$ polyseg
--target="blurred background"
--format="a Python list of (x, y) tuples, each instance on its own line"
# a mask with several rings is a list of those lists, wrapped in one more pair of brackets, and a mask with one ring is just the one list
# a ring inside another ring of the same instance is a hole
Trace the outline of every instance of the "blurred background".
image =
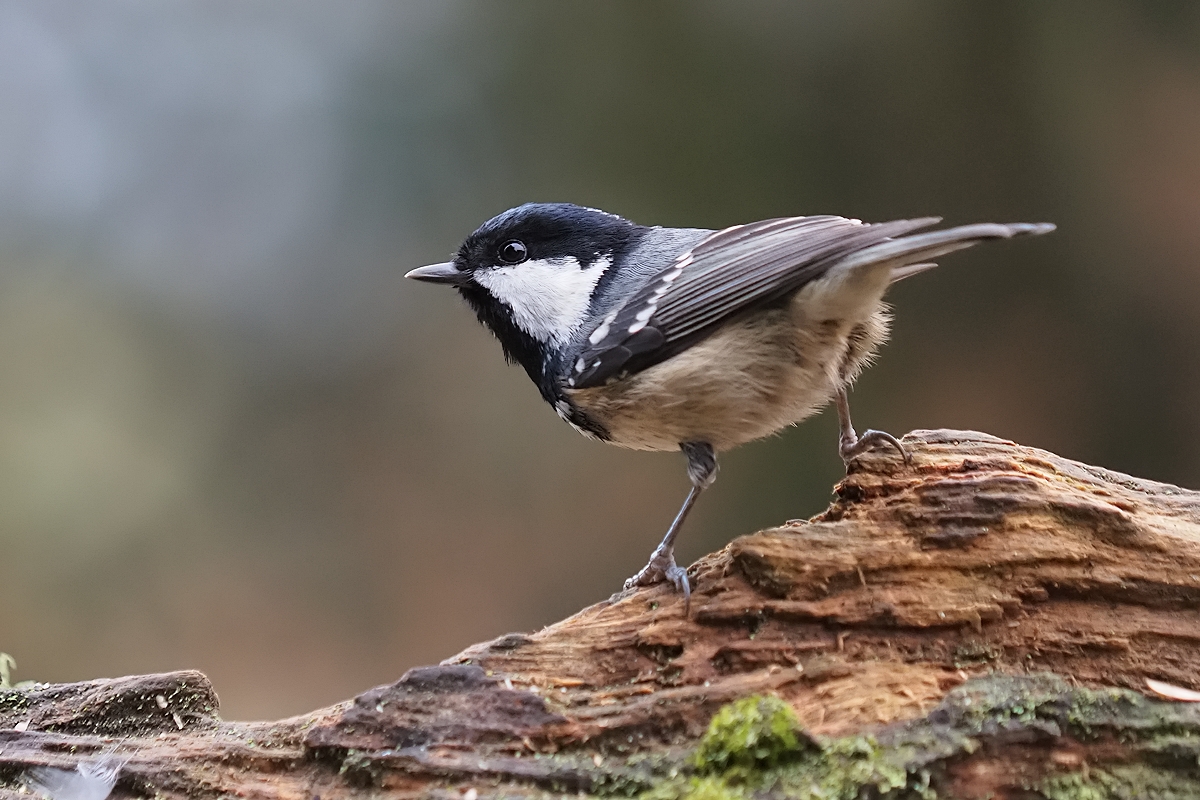
[[(894, 339), (852, 394), (856, 423), (900, 433), (918, 427), (974, 428), (1137, 475), (1200, 488), (1200, 5), (1192, 2), (595, 2), (41, 2), (0, 2), (0, 648), (18, 659), (17, 679), (64, 681), (190, 667), (209, 674), (231, 719), (276, 718), (329, 704), (506, 631), (535, 629), (607, 596), (644, 563), (688, 489), (682, 455), (630, 453), (584, 440), (562, 423), (452, 292), (402, 280), (405, 269), (445, 258), (482, 220), (523, 201), (569, 201), (604, 208), (647, 224), (717, 227), (773, 216), (831, 212), (873, 220), (940, 213), (949, 222), (1054, 220), (1052, 237), (978, 247), (893, 290)], [(781, 436), (731, 452), (681, 540), (687, 562), (741, 534), (822, 510), (841, 471), (830, 411)]]

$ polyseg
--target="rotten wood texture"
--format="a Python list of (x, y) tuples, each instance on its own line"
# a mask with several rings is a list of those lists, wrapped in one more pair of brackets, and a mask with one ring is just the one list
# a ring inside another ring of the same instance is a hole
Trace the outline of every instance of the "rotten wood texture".
[[(275, 724), (221, 722), (211, 686), (196, 672), (0, 692), (0, 799), (19, 797), (26, 769), (39, 766), (66, 768), (99, 756), (125, 760), (113, 796), (387, 797), (525, 795), (553, 792), (686, 794), (688, 775), (706, 773), (689, 755), (721, 705), (758, 693), (783, 698), (808, 733), (828, 744), (867, 734), (904, 781), (866, 780), (835, 796), (875, 795), (961, 797), (1063, 797), (1105, 781), (1094, 797), (1138, 796), (1137, 781), (1159, 781), (1161, 798), (1200, 792), (1200, 706), (1142, 698), (1146, 678), (1200, 690), (1200, 493), (1095, 468), (975, 432), (919, 431), (904, 437), (914, 462), (907, 468), (885, 451), (864, 456), (836, 488), (832, 506), (815, 518), (743, 537), (692, 566), (692, 614), (685, 618), (682, 598), (663, 586), (622, 593), (536, 633), (505, 635), (336, 706)], [(1147, 763), (1159, 772), (1130, 774)]]

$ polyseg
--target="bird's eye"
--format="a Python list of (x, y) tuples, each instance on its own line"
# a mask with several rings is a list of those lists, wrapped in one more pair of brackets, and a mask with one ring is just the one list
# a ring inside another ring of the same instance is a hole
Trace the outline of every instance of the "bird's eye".
[(498, 255), (500, 261), (506, 264), (513, 265), (518, 264), (524, 261), (528, 258), (528, 252), (526, 247), (521, 241), (515, 240), (510, 240), (499, 247)]

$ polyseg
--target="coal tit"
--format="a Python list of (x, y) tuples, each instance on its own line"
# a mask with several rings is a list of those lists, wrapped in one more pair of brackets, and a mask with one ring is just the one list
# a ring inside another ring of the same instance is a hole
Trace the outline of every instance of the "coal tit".
[(411, 270), (406, 277), (454, 286), (500, 343), (508, 360), (521, 365), (559, 416), (586, 436), (637, 450), (683, 450), (693, 488), (647, 565), (624, 584), (626, 588), (668, 580), (689, 599), (687, 572), (676, 564), (672, 545), (697, 496), (716, 478), (716, 453), (774, 433), (809, 416), (833, 399), (840, 415), (840, 457), (847, 463), (873, 446), (886, 444), (908, 459), (901, 442), (889, 434), (871, 429), (858, 436), (851, 423), (846, 391), (888, 335), (889, 317), (882, 297), (891, 283), (935, 266), (932, 260), (984, 240), (1050, 232), (1053, 224), (977, 224), (920, 233), (941, 220), (933, 217), (872, 224), (833, 215), (770, 219), (718, 230), (641, 226), (614, 214), (569, 204), (525, 204), (494, 217), (466, 238), (451, 261)]

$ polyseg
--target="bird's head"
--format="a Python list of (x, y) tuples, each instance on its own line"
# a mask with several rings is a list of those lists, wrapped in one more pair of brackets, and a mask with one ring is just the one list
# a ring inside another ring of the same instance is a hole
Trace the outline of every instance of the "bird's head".
[(520, 362), (539, 383), (549, 361), (557, 357), (592, 315), (592, 300), (611, 268), (643, 237), (647, 229), (615, 215), (570, 204), (526, 204), (507, 211), (486, 222), (466, 238), (451, 261), (411, 270), (406, 277), (455, 286), (475, 311), (480, 321), (496, 334), (510, 360)]

